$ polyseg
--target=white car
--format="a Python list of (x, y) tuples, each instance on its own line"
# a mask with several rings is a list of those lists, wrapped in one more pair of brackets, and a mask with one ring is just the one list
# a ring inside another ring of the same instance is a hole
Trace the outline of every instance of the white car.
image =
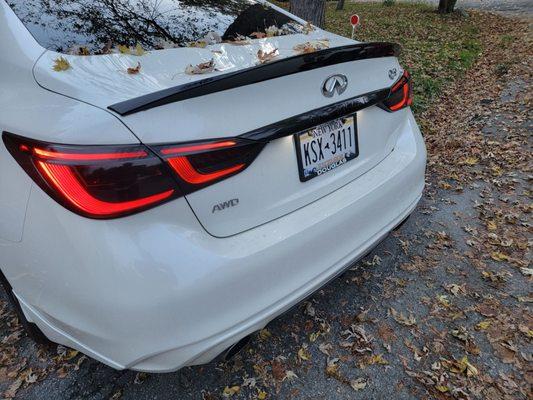
[(76, 349), (116, 369), (162, 372), (208, 362), (235, 344), (234, 353), (249, 336), (355, 263), (408, 217), (417, 205), (424, 187), (426, 149), (411, 110), (412, 96), (410, 76), (398, 63), (399, 46), (391, 43), (361, 43), (321, 30), (267, 2), (248, 0), (207, 1), (165, 0), (0, 0), (0, 265), (3, 282), (29, 332)]

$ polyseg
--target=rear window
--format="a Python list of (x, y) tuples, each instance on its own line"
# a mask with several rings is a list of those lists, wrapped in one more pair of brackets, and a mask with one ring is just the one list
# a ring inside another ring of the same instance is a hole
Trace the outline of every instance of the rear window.
[(304, 29), (300, 24), (264, 3), (250, 0), (215, 0), (211, 1), (187, 0), (6, 0), (30, 32), (43, 47), (58, 52), (76, 54), (104, 54), (119, 46), (141, 46), (145, 50), (149, 50), (173, 47), (194, 46), (200, 47), (222, 41), (238, 41), (248, 37), (258, 37), (290, 34), (300, 32)]

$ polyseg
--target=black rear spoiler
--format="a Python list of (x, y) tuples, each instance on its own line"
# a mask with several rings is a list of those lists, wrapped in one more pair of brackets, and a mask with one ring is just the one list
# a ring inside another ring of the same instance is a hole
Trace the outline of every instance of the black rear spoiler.
[(252, 67), (165, 89), (111, 105), (107, 108), (123, 116), (128, 115), (167, 104), (177, 102), (265, 81), (297, 73), (347, 62), (366, 59), (396, 56), (400, 55), (400, 46), (394, 43), (380, 42), (373, 42), (369, 43), (362, 43), (326, 49), (312, 53), (298, 55)]

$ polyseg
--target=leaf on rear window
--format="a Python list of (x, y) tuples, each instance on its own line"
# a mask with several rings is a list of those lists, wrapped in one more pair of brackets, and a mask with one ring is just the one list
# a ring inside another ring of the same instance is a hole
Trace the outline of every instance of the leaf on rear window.
[(254, 32), (250, 34), (250, 38), (251, 37), (258, 39), (262, 39), (266, 37), (267, 36), (266, 33), (262, 32)]
[(127, 73), (131, 75), (135, 75), (139, 73), (141, 69), (141, 64), (142, 63), (138, 62), (136, 67), (131, 67), (127, 68)]
[(260, 49), (257, 54), (258, 59), (260, 64), (264, 64), (269, 62), (279, 56), (279, 54), (278, 49), (274, 49), (271, 51), (264, 51)]
[(112, 40), (108, 40), (106, 44), (104, 45), (100, 51), (101, 54), (110, 54), (112, 50), (113, 45), (113, 41)]
[(195, 66), (191, 65), (188, 65), (185, 70), (185, 73), (191, 75), (205, 74), (208, 73), (215, 71), (215, 64), (214, 59), (211, 59), (211, 60), (207, 62), (201, 63)]
[(71, 66), (67, 59), (64, 59), (66, 58), (60, 56), (54, 60), (53, 70), (58, 72), (63, 71), (65, 71), (71, 68)]
[(187, 43), (187, 47), (200, 48), (204, 48), (207, 46), (207, 42), (206, 42), (202, 40), (198, 40), (200, 41), (196, 41)]
[(140, 43), (137, 43), (135, 47), (135, 49), (134, 54), (138, 56), (143, 56), (145, 53), (145, 51)]
[(251, 44), (250, 38), (241, 35), (237, 35), (236, 37), (231, 40), (223, 42), (233, 45), (237, 45), (241, 46), (243, 45), (247, 45)]
[(329, 42), (329, 40), (325, 39), (321, 40), (319, 40), (306, 42), (301, 44), (299, 44), (293, 47), (293, 50), (300, 54), (304, 54), (316, 52), (317, 51), (326, 49), (330, 47)]
[(123, 54), (125, 54), (137, 56), (142, 56), (146, 53), (141, 44), (137, 43), (135, 47), (131, 48), (129, 46), (123, 45), (118, 45), (116, 49), (118, 53)]
[(122, 54), (131, 54), (131, 50), (128, 46), (122, 45), (118, 45), (117, 47), (117, 51)]
[(269, 27), (265, 30), (265, 32), (267, 37), (271, 37), (280, 36), (284, 34), (284, 31), (273, 25)]
[(68, 54), (73, 55), (86, 56), (90, 55), (90, 53), (89, 49), (85, 46), (83, 46), (75, 45), (69, 49)]

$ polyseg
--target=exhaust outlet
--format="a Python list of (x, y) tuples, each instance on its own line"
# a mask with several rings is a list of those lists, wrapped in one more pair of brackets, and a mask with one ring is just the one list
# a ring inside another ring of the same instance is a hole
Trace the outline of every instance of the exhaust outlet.
[(249, 342), (251, 338), (251, 335), (248, 335), (240, 340), (236, 343), (228, 348), (224, 354), (223, 356), (223, 360), (225, 361), (229, 361), (243, 349)]

